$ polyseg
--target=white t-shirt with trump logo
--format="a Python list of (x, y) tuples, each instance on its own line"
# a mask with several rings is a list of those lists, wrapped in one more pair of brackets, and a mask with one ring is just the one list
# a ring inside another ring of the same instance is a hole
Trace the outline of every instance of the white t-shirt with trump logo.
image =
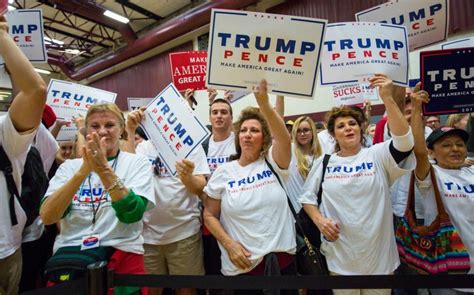
[(235, 135), (232, 131), (230, 135), (226, 140), (215, 142), (212, 134), (209, 140), (209, 146), (207, 156), (207, 160), (211, 174), (221, 165), (229, 161), (230, 156), (236, 154), (235, 143)]
[[(355, 156), (341, 157), (336, 154), (332, 154), (328, 164), (323, 184), (322, 202), (320, 208), (322, 215), (338, 223), (340, 227), (340, 234), (338, 239), (332, 243), (323, 239), (321, 249), (327, 260), (329, 270), (342, 275), (364, 275), (391, 274), (399, 266), (399, 258), (394, 236), (391, 202), (389, 188), (395, 179), (407, 173), (415, 167), (415, 161), (413, 153), (399, 164), (395, 162), (389, 150), (391, 140), (368, 148), (363, 148)], [(303, 204), (317, 204), (317, 194), (322, 174), (322, 163), (323, 157), (319, 157), (314, 163), (303, 189), (301, 200)]]
[[(252, 263), (252, 267), (243, 271), (232, 263), (225, 248), (219, 244), (221, 250), (222, 274), (227, 275), (235, 275), (247, 272), (260, 263), (265, 255), (271, 252), (286, 252), (294, 255), (296, 248), (294, 223), (287, 201), (286, 193), (267, 165), (263, 157), (243, 168), (237, 161), (232, 161), (219, 166), (212, 176), (204, 190), (210, 198), (221, 200), (220, 222), (230, 237), (244, 246), (251, 255), (249, 259)], [(288, 170), (281, 170), (273, 160), (270, 151), (268, 159), (272, 166), (279, 175), (282, 181), (286, 181), (288, 174)]]
[[(61, 247), (81, 245), (83, 238), (94, 234), (100, 237), (100, 246), (111, 246), (126, 252), (130, 252), (140, 254), (144, 253), (142, 232), (144, 223), (140, 221), (130, 224), (126, 224), (119, 221), (112, 206), (110, 197), (96, 173), (92, 172), (84, 181), (73, 197), (69, 213), (60, 222), (61, 230), (54, 244), (54, 253)], [(151, 182), (150, 164), (145, 157), (121, 151), (118, 157), (108, 162), (114, 169), (115, 173), (127, 188), (133, 190), (135, 194), (148, 199), (148, 209), (155, 205)], [(47, 197), (64, 185), (81, 167), (83, 159), (74, 159), (65, 161), (58, 169), (55, 175), (50, 181), (48, 190), (44, 196)], [(96, 209), (96, 220), (94, 227), (92, 222), (94, 213)]]

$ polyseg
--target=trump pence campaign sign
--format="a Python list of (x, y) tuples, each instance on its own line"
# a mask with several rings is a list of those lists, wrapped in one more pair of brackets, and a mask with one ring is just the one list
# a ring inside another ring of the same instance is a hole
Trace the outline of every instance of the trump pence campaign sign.
[(208, 53), (208, 69), (206, 85), (214, 88), (238, 90), (251, 90), (258, 85), (262, 78), (268, 79), (268, 91), (274, 94), (305, 98), (312, 98), (314, 91), (321, 48), (327, 21), (318, 19), (243, 11), (213, 9), (211, 17), (210, 38)]

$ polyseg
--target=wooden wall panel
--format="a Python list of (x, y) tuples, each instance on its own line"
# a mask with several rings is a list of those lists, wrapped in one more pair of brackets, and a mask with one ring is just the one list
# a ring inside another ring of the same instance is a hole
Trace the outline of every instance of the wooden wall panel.
[(171, 52), (176, 52), (192, 50), (192, 42), (188, 42), (161, 54), (148, 59), (114, 74), (93, 82), (89, 86), (98, 88), (117, 93), (116, 104), (123, 110), (127, 110), (127, 97), (153, 97), (159, 93), (162, 89), (172, 81), (168, 54)]
[[(292, 15), (327, 19), (329, 23), (355, 21), (355, 13), (389, 1), (385, 0), (339, 0), (335, 1), (331, 0), (288, 0), (288, 1), (269, 9), (268, 12), (271, 13)], [(474, 19), (471, 14), (474, 10), (474, 1), (470, 0), (450, 0), (450, 27), (449, 32), (453, 33), (474, 28)]]

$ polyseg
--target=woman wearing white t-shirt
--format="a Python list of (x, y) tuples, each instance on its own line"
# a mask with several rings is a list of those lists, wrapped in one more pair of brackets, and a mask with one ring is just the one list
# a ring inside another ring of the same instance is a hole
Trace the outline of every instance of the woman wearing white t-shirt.
[(303, 185), (315, 160), (321, 156), (322, 152), (321, 146), (318, 139), (314, 122), (310, 117), (304, 116), (300, 116), (294, 123), (292, 131), (292, 137), (294, 140), (292, 144), (291, 161), (289, 169), (289, 178), (287, 184), (287, 191), (290, 198), (291, 202), (297, 213), (301, 210), (302, 206), (299, 201), (299, 197), (302, 192)]
[[(394, 180), (414, 168), (414, 157), (411, 151), (413, 147), (413, 137), (408, 124), (396, 103), (397, 100), (404, 96), (404, 89), (393, 85), (392, 81), (382, 74), (377, 74), (369, 80), (372, 87), (378, 87), (380, 95), (385, 105), (392, 134), (392, 140), (363, 149), (363, 138), (362, 119), (359, 113), (347, 107), (333, 108), (328, 117), (328, 130), (336, 141), (336, 152), (332, 154), (328, 163), (322, 188), (322, 202), (318, 210), (317, 194), (321, 181), (323, 156), (316, 160), (304, 186), (301, 200), (305, 210), (324, 236), (321, 249), (327, 260), (329, 270), (332, 275), (357, 275), (390, 274), (400, 265), (394, 236), (389, 187)], [(390, 290), (363, 290), (363, 293), (390, 294)], [(361, 290), (333, 290), (337, 293), (361, 294)]]
[(212, 176), (204, 190), (208, 197), (206, 201), (204, 215), (205, 224), (218, 241), (221, 251), (222, 271), (223, 275), (256, 274), (269, 274), (270, 269), (275, 270), (274, 275), (290, 273), (295, 274), (293, 258), (296, 248), (294, 222), (287, 201), (286, 193), (277, 180), (267, 163), (271, 165), (281, 179), (287, 179), (288, 174), (287, 170), (291, 159), (291, 141), (283, 120), (273, 109), (268, 100), (266, 81), (262, 80), (255, 96), (260, 109), (250, 108), (243, 110), (235, 126), (237, 155), (234, 160), (219, 166)]
[(60, 222), (61, 230), (54, 243), (54, 253), (64, 247), (76, 247), (81, 250), (92, 249), (101, 246), (112, 247), (111, 255), (108, 266), (121, 273), (144, 273), (142, 222), (143, 215), (147, 207), (154, 204), (149, 163), (145, 157), (124, 152), (119, 150), (119, 138), (126, 136), (123, 115), (115, 104), (100, 104), (89, 107), (85, 121), (85, 126), (87, 135), (85, 144), (82, 148), (82, 158), (65, 161), (59, 168), (51, 181), (40, 210), (41, 218), (46, 225)]
[[(430, 178), (430, 167), (433, 167), (442, 201), (452, 223), (459, 232), (461, 238), (470, 256), (471, 269), (468, 274), (474, 274), (474, 166), (465, 166), (465, 160), (467, 156), (467, 148), (466, 143), (470, 136), (465, 130), (451, 127), (446, 127), (434, 130), (426, 140), (423, 135), (422, 108), (422, 102), (429, 102), (428, 93), (420, 90), (412, 95), (413, 115), (411, 121), (415, 143), (415, 153), (417, 162), (415, 171), (416, 179), (416, 184), (425, 198), (425, 224), (430, 225), (437, 216), (437, 209), (434, 192)], [(437, 295), (461, 294), (465, 292), (474, 293), (474, 289), (463, 289), (458, 291), (450, 289), (430, 289), (431, 293)], [(434, 160), (435, 164), (430, 163), (429, 156)]]

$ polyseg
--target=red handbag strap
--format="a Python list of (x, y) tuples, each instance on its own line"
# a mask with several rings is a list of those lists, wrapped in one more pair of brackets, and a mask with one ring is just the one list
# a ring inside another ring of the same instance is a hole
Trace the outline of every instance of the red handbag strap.
[(435, 199), (438, 213), (438, 217), (440, 215), (444, 216), (448, 216), (443, 203), (441, 199), (441, 197), (438, 186), (436, 178), (435, 171), (432, 165), (430, 167), (430, 174), (431, 180), (435, 195)]

